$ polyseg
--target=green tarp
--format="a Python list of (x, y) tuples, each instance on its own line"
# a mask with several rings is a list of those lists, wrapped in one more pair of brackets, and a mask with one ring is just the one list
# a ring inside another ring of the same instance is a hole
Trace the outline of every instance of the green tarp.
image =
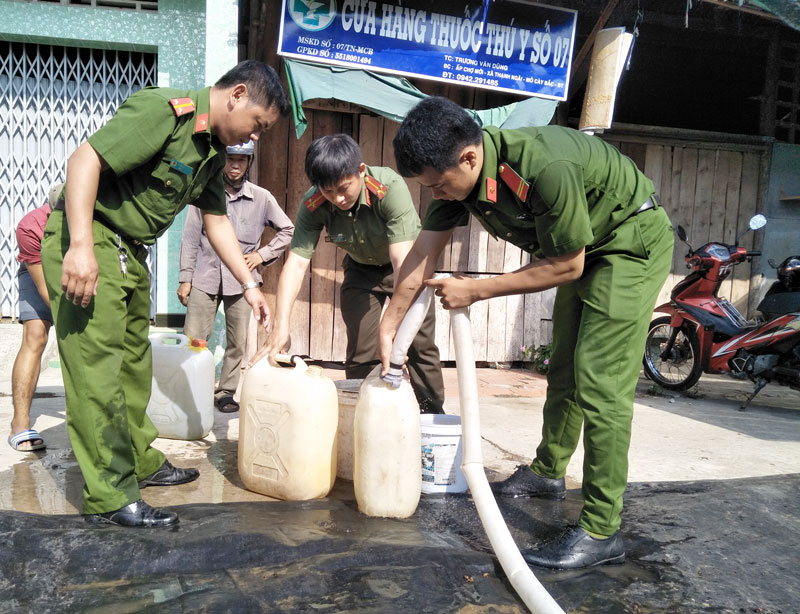
[[(428, 97), (405, 78), (354, 69), (348, 69), (287, 59), (285, 64), (295, 122), (296, 135), (299, 139), (308, 124), (301, 104), (310, 99), (334, 99), (355, 104), (397, 122), (401, 122), (408, 112), (421, 100)], [(533, 97), (501, 107), (484, 110), (469, 110), (482, 126), (496, 126), (510, 128), (547, 125), (553, 116), (557, 102), (552, 100)]]
[(800, 32), (800, 1), (796, 0), (750, 0), (750, 4), (770, 12), (777, 16), (787, 25)]

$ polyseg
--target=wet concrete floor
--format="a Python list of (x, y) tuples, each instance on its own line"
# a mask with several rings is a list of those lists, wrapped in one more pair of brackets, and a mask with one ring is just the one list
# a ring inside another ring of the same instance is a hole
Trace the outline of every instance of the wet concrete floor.
[[(214, 429), (204, 440), (190, 442), (159, 439), (155, 443), (176, 465), (201, 467), (198, 481), (173, 488), (147, 488), (142, 495), (152, 505), (171, 507), (181, 515), (181, 525), (169, 530), (135, 530), (88, 525), (80, 515), (82, 479), (65, 434), (63, 389), (58, 368), (43, 371), (31, 416), (49, 446), (46, 452), (19, 454), (5, 445), (0, 453), (0, 613), (124, 612), (205, 612), (500, 613), (525, 612), (493, 555), (469, 495), (424, 495), (415, 516), (405, 521), (368, 518), (358, 512), (351, 482), (339, 480), (328, 499), (309, 502), (280, 502), (245, 490), (237, 471), (238, 416), (216, 413)], [(748, 387), (721, 378), (705, 378), (689, 396), (662, 392), (643, 379), (637, 391), (629, 489), (624, 500), (623, 527), (628, 559), (624, 565), (572, 572), (534, 571), (566, 613), (746, 613), (777, 614), (800, 613), (800, 586), (796, 580), (800, 537), (800, 393), (768, 386), (746, 413), (737, 408)], [(538, 440), (545, 385), (543, 378), (518, 370), (480, 369), (479, 380), (484, 460), (490, 480), (504, 478), (521, 462), (528, 462)], [(582, 453), (578, 451), (567, 472), (568, 495), (565, 501), (506, 499), (498, 503), (518, 546), (526, 549), (553, 535), (579, 515)], [(0, 375), (0, 434), (6, 438), (11, 405), (8, 376)], [(459, 411), (454, 369), (445, 370), (449, 414)]]

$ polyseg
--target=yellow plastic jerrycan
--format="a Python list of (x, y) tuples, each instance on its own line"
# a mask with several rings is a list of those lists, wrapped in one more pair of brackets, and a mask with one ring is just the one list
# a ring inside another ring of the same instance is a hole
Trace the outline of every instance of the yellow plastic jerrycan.
[(337, 391), (332, 380), (325, 376), (319, 366), (308, 366), (301, 358), (278, 355), (279, 362), (295, 363), (293, 368), (271, 366), (266, 357), (248, 369), (244, 377), (241, 396), (238, 454), (238, 466), (241, 479), (249, 490), (283, 500), (306, 500), (325, 497), (334, 485), (336, 475), (338, 409)]
[(421, 435), (419, 406), (410, 383), (404, 380), (398, 388), (393, 388), (380, 379), (380, 364), (365, 379), (361, 386), (355, 411), (354, 428), (354, 461), (353, 478), (355, 494), (360, 512), (369, 516), (403, 518), (411, 516), (416, 510), (421, 494)]

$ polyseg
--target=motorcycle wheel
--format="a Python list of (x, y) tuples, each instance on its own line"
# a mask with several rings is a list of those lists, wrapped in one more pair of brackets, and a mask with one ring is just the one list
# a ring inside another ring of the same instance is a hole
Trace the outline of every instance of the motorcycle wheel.
[(643, 361), (643, 366), (646, 376), (664, 388), (671, 390), (688, 390), (698, 382), (702, 373), (702, 368), (700, 362), (700, 343), (696, 332), (691, 326), (684, 324), (679, 331), (669, 357), (664, 359), (661, 355), (672, 333), (669, 315), (655, 319), (651, 322), (647, 336)]

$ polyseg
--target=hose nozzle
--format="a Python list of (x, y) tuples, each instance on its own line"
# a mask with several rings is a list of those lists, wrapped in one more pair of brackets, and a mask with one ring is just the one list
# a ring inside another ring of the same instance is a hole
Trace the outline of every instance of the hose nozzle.
[(380, 376), (381, 380), (386, 383), (392, 388), (399, 388), (403, 380), (403, 376), (402, 365), (398, 365), (394, 363), (390, 363), (390, 367), (386, 374)]

